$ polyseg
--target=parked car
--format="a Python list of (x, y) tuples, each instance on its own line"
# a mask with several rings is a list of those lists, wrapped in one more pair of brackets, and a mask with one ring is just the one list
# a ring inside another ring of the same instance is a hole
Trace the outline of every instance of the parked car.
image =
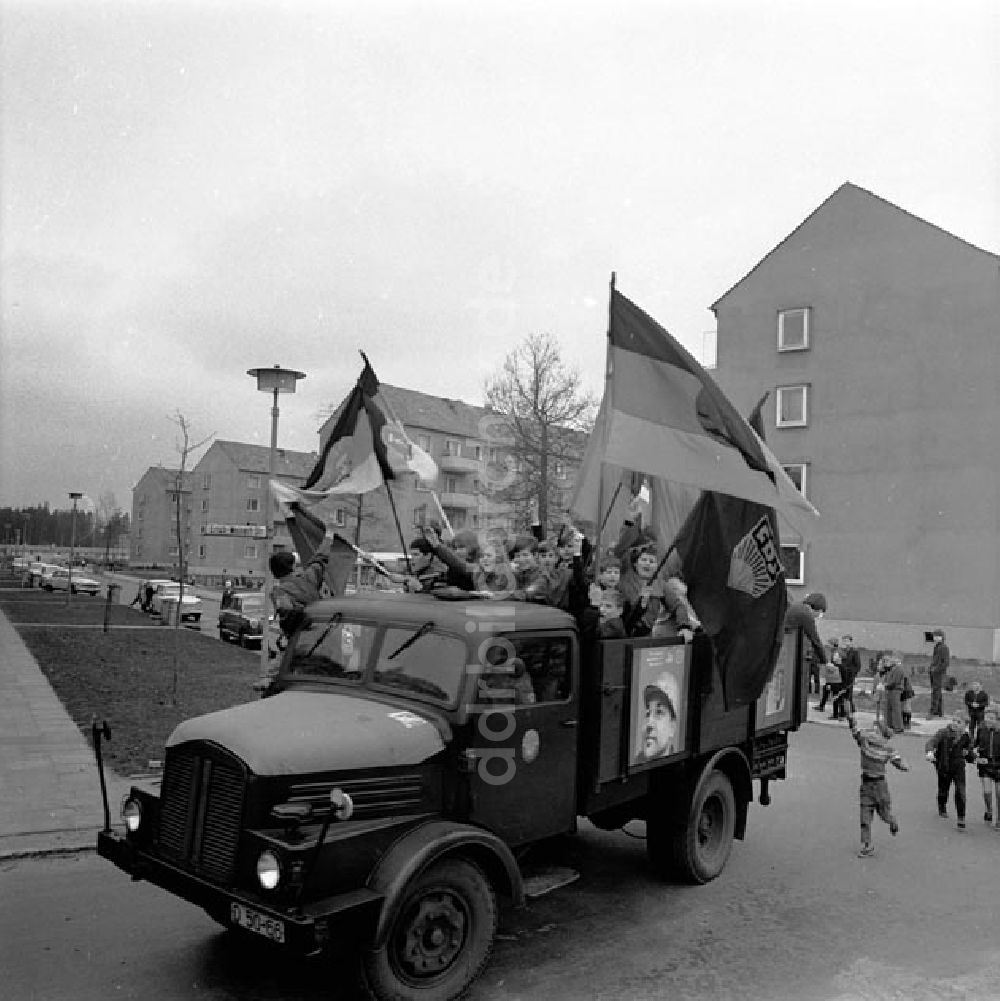
[(57, 569), (65, 569), (59, 565), (38, 561), (31, 563), (29, 567), (30, 579), (30, 587), (41, 587), (43, 576)]
[(49, 591), (64, 590), (69, 589), (72, 594), (85, 593), (95, 596), (99, 594), (101, 587), (100, 582), (89, 577), (80, 572), (74, 572), (71, 581), (69, 569), (60, 568), (53, 571), (43, 578), (43, 587)]
[(152, 612), (152, 601), (157, 589), (161, 585), (177, 585), (177, 582), (169, 579), (150, 579), (142, 581), (139, 588), (140, 602), (141, 611), (148, 612)]
[[(164, 600), (171, 601), (177, 601), (180, 597), (180, 583), (175, 581), (159, 582), (153, 594), (149, 610), (154, 614), (163, 616), (164, 612), (163, 607)], [(199, 622), (202, 614), (203, 604), (200, 598), (195, 594), (186, 590), (183, 596), (181, 612), (181, 621), (190, 621)]]
[(235, 592), (230, 595), (227, 607), (220, 609), (218, 623), (220, 640), (238, 642), (241, 647), (254, 647), (259, 648), (262, 641), (263, 631), (262, 625), (265, 614), (265, 599), (262, 592)]

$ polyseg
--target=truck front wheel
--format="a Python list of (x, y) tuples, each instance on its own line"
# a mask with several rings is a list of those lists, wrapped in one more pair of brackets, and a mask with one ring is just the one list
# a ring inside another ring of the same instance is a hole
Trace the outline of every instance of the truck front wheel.
[(674, 864), (684, 878), (694, 883), (706, 883), (720, 874), (728, 859), (732, 847), (735, 825), (735, 799), (730, 779), (723, 773), (714, 769), (696, 792), (684, 826), (675, 831), (673, 849)]
[(489, 961), (497, 925), (497, 907), (492, 887), (478, 866), (466, 859), (450, 858), (433, 865), (417, 877), (402, 895), (383, 947), (366, 953), (362, 961), (362, 981), (369, 995), (377, 1001), (450, 1001), (461, 996)]

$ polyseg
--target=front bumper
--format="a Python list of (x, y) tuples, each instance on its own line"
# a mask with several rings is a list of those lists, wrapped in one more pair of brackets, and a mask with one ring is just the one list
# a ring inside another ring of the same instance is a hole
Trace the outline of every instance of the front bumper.
[(98, 833), (97, 852), (136, 880), (145, 880), (204, 909), (219, 922), (237, 927), (231, 916), (234, 903), (281, 924), (283, 932), (281, 947), (296, 954), (309, 955), (348, 938), (355, 941), (371, 938), (384, 900), (383, 895), (363, 887), (304, 904), (300, 907), (272, 906), (258, 898), (219, 886), (183, 870), (132, 843), (118, 832), (107, 830)]

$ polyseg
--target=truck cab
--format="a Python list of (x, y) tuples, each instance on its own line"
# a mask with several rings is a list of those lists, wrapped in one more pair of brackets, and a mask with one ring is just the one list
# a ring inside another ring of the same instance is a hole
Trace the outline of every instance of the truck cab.
[(134, 788), (123, 805), (124, 833), (105, 825), (97, 850), (120, 868), (201, 906), (220, 923), (307, 955), (349, 935), (358, 945), (362, 981), (373, 998), (458, 998), (488, 961), (497, 922), (497, 894), (520, 904), (525, 894), (517, 853), (524, 846), (574, 830), (581, 816), (609, 830), (643, 818), (652, 867), (704, 883), (722, 871), (734, 837), (744, 836), (753, 779), (760, 779), (765, 803), (769, 779), (783, 777), (788, 734), (804, 717), (798, 634), (786, 636), (778, 693), (767, 689), (756, 705), (726, 710), (707, 639), (582, 641), (575, 618), (554, 608), (523, 602), (386, 593), (324, 600), (313, 604), (283, 655), (268, 697), (181, 723), (168, 740), (160, 796)]

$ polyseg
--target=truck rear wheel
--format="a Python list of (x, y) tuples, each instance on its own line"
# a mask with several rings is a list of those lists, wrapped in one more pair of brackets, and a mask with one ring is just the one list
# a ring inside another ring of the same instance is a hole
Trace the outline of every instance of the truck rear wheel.
[(684, 878), (694, 883), (706, 883), (719, 875), (725, 866), (732, 848), (735, 825), (735, 798), (729, 777), (714, 769), (696, 792), (684, 825), (675, 831), (673, 849), (674, 864)]
[(415, 878), (402, 895), (383, 948), (366, 952), (362, 959), (362, 982), (369, 995), (377, 1001), (450, 1001), (462, 995), (489, 961), (497, 925), (497, 907), (492, 887), (478, 866), (466, 859), (452, 858), (437, 863)]

